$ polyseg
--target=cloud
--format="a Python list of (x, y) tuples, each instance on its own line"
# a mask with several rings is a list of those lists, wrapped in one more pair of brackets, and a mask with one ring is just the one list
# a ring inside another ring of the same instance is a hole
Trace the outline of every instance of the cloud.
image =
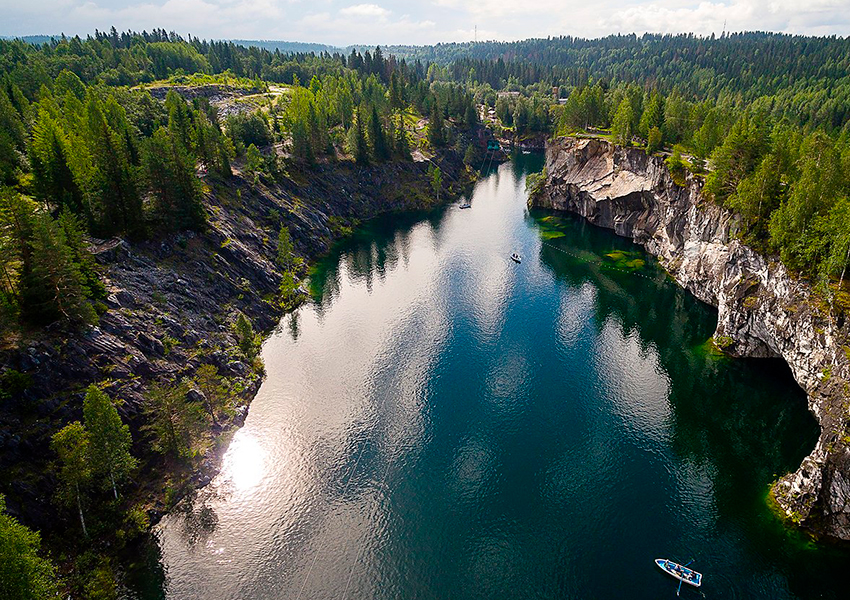
[(813, 35), (846, 32), (847, 15), (848, 0), (810, 0), (803, 2), (796, 0), (731, 0), (724, 2), (705, 1), (684, 6), (680, 3), (667, 0), (658, 0), (628, 7), (611, 13), (599, 20), (599, 29), (621, 32), (636, 32), (677, 33), (685, 31), (702, 34), (720, 33), (725, 26), (726, 31), (743, 31), (762, 30)]
[(363, 17), (376, 17), (383, 18), (388, 16), (391, 11), (389, 11), (376, 4), (358, 4), (341, 9), (340, 13), (345, 15)]
[(479, 40), (491, 39), (510, 40), (561, 35), (597, 37), (615, 33), (642, 32), (720, 34), (726, 21), (726, 31), (766, 30), (815, 35), (850, 34), (850, 0), (594, 0), (537, 0), (525, 3), (514, 0), (426, 0), (415, 3), (401, 0), (310, 0), (94, 0), (0, 0), (0, 35), (55, 34), (87, 34), (114, 26), (120, 30), (162, 28), (209, 38), (272, 39), (319, 42), (338, 45), (359, 44), (418, 44), (473, 40), (476, 26)]

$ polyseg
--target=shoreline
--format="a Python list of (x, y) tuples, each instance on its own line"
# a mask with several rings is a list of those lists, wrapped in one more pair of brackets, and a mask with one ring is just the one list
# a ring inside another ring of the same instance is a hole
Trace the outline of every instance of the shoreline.
[(603, 140), (565, 137), (554, 140), (547, 145), (546, 179), (539, 193), (528, 200), (530, 206), (570, 212), (642, 245), (679, 284), (698, 299), (719, 309), (714, 341), (728, 355), (740, 357), (780, 357), (788, 364), (798, 385), (807, 394), (809, 410), (821, 427), (821, 435), (814, 449), (797, 470), (777, 479), (771, 492), (787, 518), (796, 525), (837, 541), (850, 541), (850, 438), (842, 435), (847, 407), (842, 392), (850, 378), (850, 358), (843, 350), (849, 338), (847, 323), (835, 323), (830, 314), (823, 314), (809, 284), (792, 276), (776, 258), (764, 257), (736, 239), (737, 220), (731, 212), (703, 199), (700, 182), (691, 176), (681, 185), (673, 181), (662, 159), (647, 155), (642, 149), (618, 147)]

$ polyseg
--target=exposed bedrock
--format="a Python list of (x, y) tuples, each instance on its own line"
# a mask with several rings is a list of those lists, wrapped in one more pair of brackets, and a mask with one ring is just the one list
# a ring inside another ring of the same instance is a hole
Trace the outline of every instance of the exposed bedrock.
[(633, 148), (621, 148), (600, 139), (561, 138), (547, 144), (545, 184), (529, 202), (531, 206), (574, 212), (594, 223), (642, 244), (684, 288), (719, 310), (715, 341), (733, 356), (782, 357), (790, 366), (795, 379), (808, 395), (808, 407), (822, 426), (818, 444), (797, 470), (781, 478), (774, 487), (774, 495), (787, 516), (808, 529), (839, 539), (850, 540), (850, 403), (847, 390), (850, 373), (848, 326), (842, 317), (832, 318), (808, 283), (789, 274), (777, 258), (763, 256), (735, 238), (738, 222), (733, 214), (703, 197), (699, 180), (690, 177), (682, 187), (672, 180), (662, 159)]

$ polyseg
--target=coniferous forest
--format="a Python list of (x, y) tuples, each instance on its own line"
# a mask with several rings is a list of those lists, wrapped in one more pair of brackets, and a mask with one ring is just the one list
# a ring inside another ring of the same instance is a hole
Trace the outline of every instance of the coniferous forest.
[[(747, 33), (705, 38), (688, 35), (613, 36), (594, 40), (566, 37), (506, 43), (494, 42), (293, 53), (224, 41), (206, 41), (165, 31), (119, 32), (114, 29), (85, 37), (53, 38), (38, 45), (18, 40), (0, 40), (0, 333), (7, 348), (49, 332), (78, 332), (96, 324), (107, 308), (103, 276), (90, 250), (93, 244), (114, 238), (142, 243), (180, 232), (204, 232), (210, 218), (205, 198), (217, 187), (225, 187), (237, 168), (246, 179), (275, 181), (338, 160), (360, 167), (413, 159), (414, 153), (453, 147), (471, 165), (476, 155), (466, 136), (484, 122), (500, 139), (518, 143), (563, 135), (591, 135), (663, 155), (676, 182), (702, 177), (705, 198), (740, 215), (739, 238), (761, 251), (779, 258), (792, 272), (813, 282), (832, 310), (850, 310), (846, 279), (850, 255), (850, 39)], [(119, 542), (104, 530), (143, 531), (150, 525), (140, 509), (119, 499), (129, 493), (141, 456), (133, 456), (134, 441), (113, 400), (96, 385), (85, 389), (82, 417), (51, 433), (53, 499), (64, 523), (99, 543), (45, 554), (38, 535), (4, 512), (6, 502), (0, 494), (0, 553), (9, 560), (0, 560), (0, 588), (9, 598), (53, 598), (58, 588), (80, 597), (115, 598), (115, 566), (107, 548)], [(146, 389), (145, 448), (176, 462), (186, 458), (196, 431), (215, 426), (230, 409), (227, 398), (236, 383), (202, 366), (194, 379)], [(218, 86), (264, 97), (259, 109), (220, 112), (205, 96), (183, 93), (200, 86)], [(288, 294), (293, 292), (300, 263), (285, 226), (275, 234)], [(248, 363), (258, 361), (258, 337), (242, 314), (234, 325), (239, 351)], [(21, 372), (3, 371), (0, 401), (12, 404), (27, 382)], [(443, 176), (433, 167), (427, 174), (438, 196)], [(193, 389), (202, 390), (206, 402), (191, 402)]]

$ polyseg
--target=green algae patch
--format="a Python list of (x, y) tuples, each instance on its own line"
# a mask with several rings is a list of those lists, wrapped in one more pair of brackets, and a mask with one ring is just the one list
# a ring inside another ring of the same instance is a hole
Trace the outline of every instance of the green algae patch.
[(728, 355), (718, 346), (713, 337), (709, 337), (705, 342), (694, 347), (694, 351), (696, 355), (717, 360), (729, 359)]
[(632, 272), (645, 269), (646, 262), (641, 253), (636, 251), (616, 250), (605, 254), (605, 259), (603, 263), (605, 266), (619, 270)]

